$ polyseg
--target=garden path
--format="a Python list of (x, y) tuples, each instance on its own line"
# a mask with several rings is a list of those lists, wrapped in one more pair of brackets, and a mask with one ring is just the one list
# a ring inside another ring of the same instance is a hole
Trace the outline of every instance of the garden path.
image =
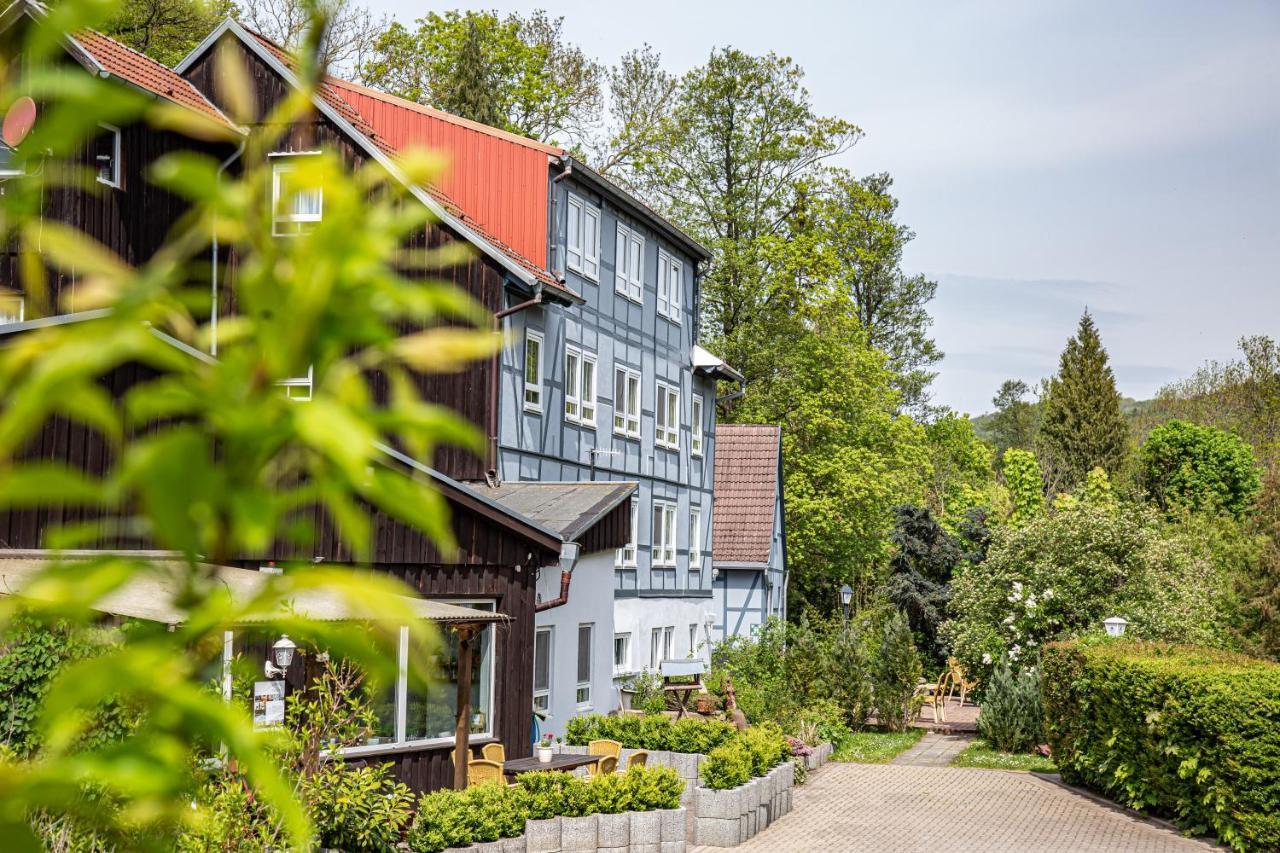
[[(745, 852), (859, 851), (939, 853), (981, 851), (992, 853), (1076, 853), (1202, 853), (1216, 848), (1034, 776), (1027, 773), (962, 768), (832, 763), (810, 776), (810, 782), (795, 792), (793, 811), (743, 845), (731, 850)], [(720, 853), (721, 848), (697, 847), (693, 853)]]
[(930, 732), (922, 737), (917, 743), (894, 758), (890, 763), (897, 765), (947, 767), (955, 757), (969, 745), (971, 738), (953, 735), (943, 735)]

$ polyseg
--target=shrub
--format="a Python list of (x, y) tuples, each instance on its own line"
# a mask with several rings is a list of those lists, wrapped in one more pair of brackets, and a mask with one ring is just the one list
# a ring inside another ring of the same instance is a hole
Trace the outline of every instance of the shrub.
[(769, 721), (749, 728), (740, 735), (741, 742), (751, 756), (751, 775), (757, 777), (763, 776), (771, 769), (791, 754), (790, 746), (780, 727)]
[(598, 715), (586, 715), (571, 719), (566, 727), (566, 742), (572, 745), (587, 745), (591, 740), (604, 738), (618, 741), (624, 748), (706, 753), (737, 735), (736, 729), (729, 723), (691, 718), (685, 718), (674, 722), (663, 714), (642, 716), (607, 717)]
[(922, 666), (915, 647), (909, 623), (901, 613), (895, 613), (885, 619), (881, 627), (880, 646), (871, 664), (871, 676), (874, 702), (879, 722), (890, 731), (904, 731), (914, 718), (916, 707), (916, 687), (922, 672)]
[(709, 788), (719, 790), (728, 790), (746, 783), (752, 776), (752, 754), (741, 741), (735, 742), (717, 747), (710, 752), (702, 763), (700, 774), (704, 785)]
[(1064, 779), (1096, 787), (1129, 807), (1153, 808), (1170, 815), (1189, 831), (1213, 830), (1222, 842), (1237, 850), (1280, 850), (1280, 665), (1217, 651), (1144, 642), (1095, 640), (1051, 644), (1043, 656), (1043, 693), (1048, 740)]
[(469, 821), (472, 840), (477, 843), (490, 842), (505, 838), (514, 838), (524, 833), (525, 813), (508, 787), (497, 782), (474, 785), (462, 792), (464, 804)]
[(985, 692), (981, 712), (977, 722), (979, 735), (996, 749), (1007, 752), (1027, 751), (1043, 741), (1043, 712), (1040, 693), (1040, 675), (1034, 667), (1020, 673), (1012, 668), (1007, 658), (1003, 658), (995, 669)]
[(845, 723), (845, 713), (832, 699), (818, 700), (818, 701), (795, 714), (787, 726), (788, 730), (805, 743), (813, 746), (825, 742), (838, 743), (851, 734), (853, 730)]
[(418, 802), (417, 812), (407, 839), (410, 850), (416, 853), (437, 853), (451, 847), (463, 847), (469, 845), (473, 840), (465, 792), (442, 790), (421, 797)]
[(652, 672), (646, 669), (632, 676), (627, 687), (633, 692), (631, 708), (642, 711), (646, 714), (662, 714), (666, 709), (666, 698), (661, 676), (656, 672)]
[(695, 718), (683, 718), (673, 723), (667, 740), (669, 749), (676, 752), (706, 754), (716, 747), (727, 741), (736, 735), (736, 728), (731, 724), (719, 721), (706, 721)]
[(621, 775), (632, 789), (633, 807), (638, 810), (678, 809), (684, 789), (684, 781), (672, 767), (633, 767)]
[(337, 761), (324, 765), (315, 775), (303, 780), (302, 798), (315, 824), (322, 846), (342, 849), (359, 853), (393, 850), (409, 822), (412, 797), (408, 787), (391, 779), (391, 766), (383, 763), (355, 768)]
[(1259, 470), (1250, 446), (1237, 435), (1210, 426), (1172, 420), (1153, 429), (1139, 452), (1140, 482), (1147, 495), (1164, 510), (1180, 507), (1195, 511), (1223, 511), (1239, 519), (1251, 509), (1259, 489)]

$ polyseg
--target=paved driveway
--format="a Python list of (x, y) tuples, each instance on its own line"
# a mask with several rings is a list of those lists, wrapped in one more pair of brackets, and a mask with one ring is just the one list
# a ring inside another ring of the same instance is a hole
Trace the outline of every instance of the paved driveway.
[[(1007, 851), (1011, 853), (1086, 851), (1090, 853), (1142, 853), (1214, 850), (1212, 846), (1138, 819), (1027, 773), (943, 767), (831, 763), (810, 777), (810, 783), (796, 790), (792, 812), (734, 851), (919, 851), (925, 853), (944, 851)], [(699, 847), (694, 853), (712, 853), (720, 848)]]

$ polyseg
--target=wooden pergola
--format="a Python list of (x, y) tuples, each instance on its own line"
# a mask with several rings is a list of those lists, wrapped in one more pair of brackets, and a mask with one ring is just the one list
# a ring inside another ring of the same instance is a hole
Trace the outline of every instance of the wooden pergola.
[[(490, 625), (512, 621), (508, 615), (464, 607), (439, 600), (401, 596), (401, 600), (416, 618), (429, 620), (454, 633), (458, 640), (457, 688), (453, 787), (460, 789), (467, 787), (470, 752), (471, 691), (473, 682), (475, 648), (479, 633)], [(156, 571), (138, 574), (91, 606), (103, 614), (174, 625), (182, 624), (188, 614), (178, 603), (183, 565), (174, 554), (166, 552), (120, 552), (118, 555), (148, 561)], [(0, 551), (0, 595), (39, 596), (39, 589), (28, 591), (27, 586), (54, 562), (111, 555), (105, 552)], [(366, 621), (370, 615), (353, 608), (346, 599), (323, 589), (300, 590), (278, 613), (322, 621)], [(272, 576), (262, 572), (226, 566), (205, 565), (204, 569), (230, 593), (233, 601), (248, 601), (259, 594)], [(264, 613), (245, 624), (269, 621), (273, 613)]]

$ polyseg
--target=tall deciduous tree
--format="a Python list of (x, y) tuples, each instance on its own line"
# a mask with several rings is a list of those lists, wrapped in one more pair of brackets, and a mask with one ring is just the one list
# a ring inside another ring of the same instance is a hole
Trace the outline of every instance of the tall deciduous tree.
[(1251, 510), (1259, 487), (1258, 467), (1249, 445), (1238, 436), (1212, 427), (1173, 420), (1153, 430), (1139, 451), (1139, 474), (1142, 487), (1150, 498), (1165, 510), (1180, 508), (1195, 511), (1226, 512), (1239, 519)]
[(1048, 381), (1037, 448), (1051, 491), (1068, 491), (1083, 481), (1087, 472), (1098, 466), (1112, 476), (1119, 471), (1125, 459), (1129, 438), (1128, 426), (1120, 410), (1121, 397), (1094, 321), (1087, 311), (1082, 316), (1075, 336), (1070, 339), (1060, 359), (1059, 372)]
[(906, 408), (923, 413), (929, 400), (928, 387), (937, 372), (930, 369), (944, 357), (928, 334), (932, 321), (926, 307), (936, 294), (937, 283), (920, 274), (908, 275), (901, 267), (904, 248), (916, 234), (896, 219), (898, 201), (891, 193), (892, 179), (886, 172), (859, 179), (842, 170), (831, 170), (827, 178), (821, 208), (827, 248), (834, 254), (835, 286), (851, 300), (853, 311), (869, 335), (870, 343), (887, 354)]
[(997, 458), (1001, 458), (1005, 450), (1012, 448), (1026, 450), (1033, 449), (1039, 426), (1039, 401), (1026, 399), (1033, 391), (1025, 381), (1011, 379), (1003, 382), (992, 401), (995, 410), (986, 418)]
[(458, 70), (466, 50), (478, 52), (482, 59), (468, 58), (467, 62), (481, 66), (491, 94), (498, 127), (541, 141), (575, 145), (598, 119), (601, 107), (603, 68), (563, 36), (561, 18), (552, 18), (538, 9), (528, 16), (513, 14), (501, 18), (494, 12), (432, 12), (417, 20), (413, 31), (396, 21), (376, 41), (374, 54), (363, 68), (368, 83), (393, 94), (446, 110), (460, 103)]
[(372, 54), (375, 41), (388, 25), (386, 16), (375, 16), (368, 7), (354, 0), (240, 0), (239, 14), (247, 24), (268, 38), (292, 51), (302, 50), (315, 20), (314, 12), (318, 9), (324, 17), (324, 27), (316, 60), (333, 73), (363, 80), (361, 70)]
[(174, 65), (183, 58), (225, 17), (236, 12), (235, 3), (229, 0), (126, 0), (120, 4), (116, 13), (103, 27), (104, 33), (166, 65)]
[(648, 44), (624, 54), (619, 63), (608, 71), (608, 107), (606, 121), (601, 133), (587, 141), (588, 155), (594, 167), (601, 173), (625, 185), (632, 186), (635, 182), (634, 170), (642, 155), (661, 143), (664, 124), (670, 117), (680, 90), (680, 78), (662, 68), (661, 55)]
[(1262, 549), (1253, 571), (1239, 575), (1238, 584), (1243, 600), (1244, 629), (1242, 633), (1250, 651), (1280, 660), (1280, 472), (1270, 471), (1264, 480), (1251, 530), (1263, 539)]

